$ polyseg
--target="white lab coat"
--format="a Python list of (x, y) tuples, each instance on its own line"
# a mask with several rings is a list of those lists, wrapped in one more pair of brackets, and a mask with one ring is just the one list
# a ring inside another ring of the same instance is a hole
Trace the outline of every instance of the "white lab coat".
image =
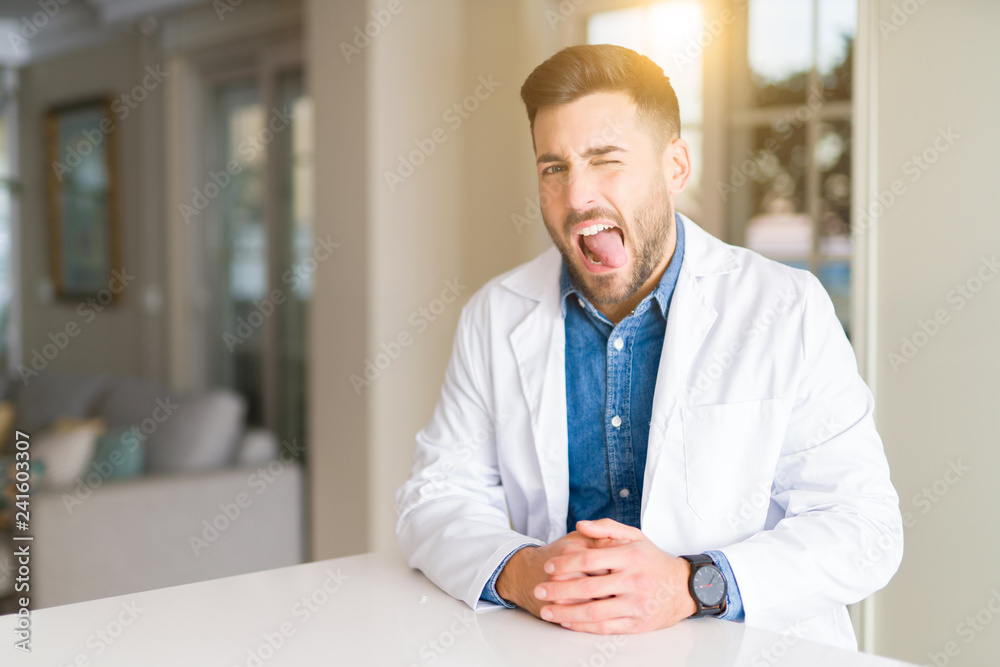
[[(823, 287), (814, 276), (717, 240), (685, 217), (686, 250), (670, 307), (655, 389), (641, 507), (641, 530), (661, 549), (678, 556), (718, 548), (728, 557), (741, 593), (747, 624), (841, 647), (857, 648), (846, 605), (857, 602), (887, 584), (902, 557), (902, 523), (881, 442), (873, 422), (873, 398), (857, 371), (855, 356)], [(532, 261), (490, 281), (463, 308), (441, 394), (430, 423), (417, 434), (412, 478), (397, 491), (398, 539), (407, 561), (446, 592), (479, 610), (481, 590), (504, 557), (519, 544), (548, 544), (566, 533), (568, 477), (564, 326), (559, 303), (560, 256), (554, 246)]]

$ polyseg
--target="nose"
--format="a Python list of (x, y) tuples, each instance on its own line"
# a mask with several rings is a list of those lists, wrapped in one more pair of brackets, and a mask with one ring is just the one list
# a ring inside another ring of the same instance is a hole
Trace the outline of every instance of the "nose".
[(586, 169), (571, 169), (564, 183), (566, 204), (571, 210), (582, 211), (592, 208), (596, 202), (596, 195), (593, 181), (588, 174)]

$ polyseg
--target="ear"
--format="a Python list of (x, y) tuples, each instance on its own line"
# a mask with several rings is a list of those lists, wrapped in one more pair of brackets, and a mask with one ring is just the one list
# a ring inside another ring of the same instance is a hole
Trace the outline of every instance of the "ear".
[(684, 139), (676, 138), (664, 149), (663, 161), (662, 165), (669, 193), (674, 196), (684, 191), (691, 177), (691, 166), (690, 147)]

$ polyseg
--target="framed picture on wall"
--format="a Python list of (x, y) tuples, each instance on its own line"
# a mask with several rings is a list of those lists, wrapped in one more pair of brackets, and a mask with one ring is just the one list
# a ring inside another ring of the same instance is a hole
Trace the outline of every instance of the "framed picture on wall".
[(111, 290), (112, 271), (121, 270), (122, 263), (117, 136), (117, 125), (111, 107), (112, 97), (103, 97), (54, 107), (47, 112), (44, 123), (50, 241), (50, 268), (56, 295), (59, 299), (76, 300), (100, 294), (103, 299), (117, 300), (120, 290)]

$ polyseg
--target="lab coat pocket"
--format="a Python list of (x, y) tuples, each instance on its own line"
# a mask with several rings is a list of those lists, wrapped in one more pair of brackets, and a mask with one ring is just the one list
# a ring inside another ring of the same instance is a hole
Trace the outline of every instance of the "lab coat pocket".
[(787, 399), (767, 399), (743, 402), (682, 408), (687, 499), (689, 505), (703, 522), (727, 526), (734, 533), (760, 529), (767, 516), (774, 473), (788, 421), (791, 402)]

